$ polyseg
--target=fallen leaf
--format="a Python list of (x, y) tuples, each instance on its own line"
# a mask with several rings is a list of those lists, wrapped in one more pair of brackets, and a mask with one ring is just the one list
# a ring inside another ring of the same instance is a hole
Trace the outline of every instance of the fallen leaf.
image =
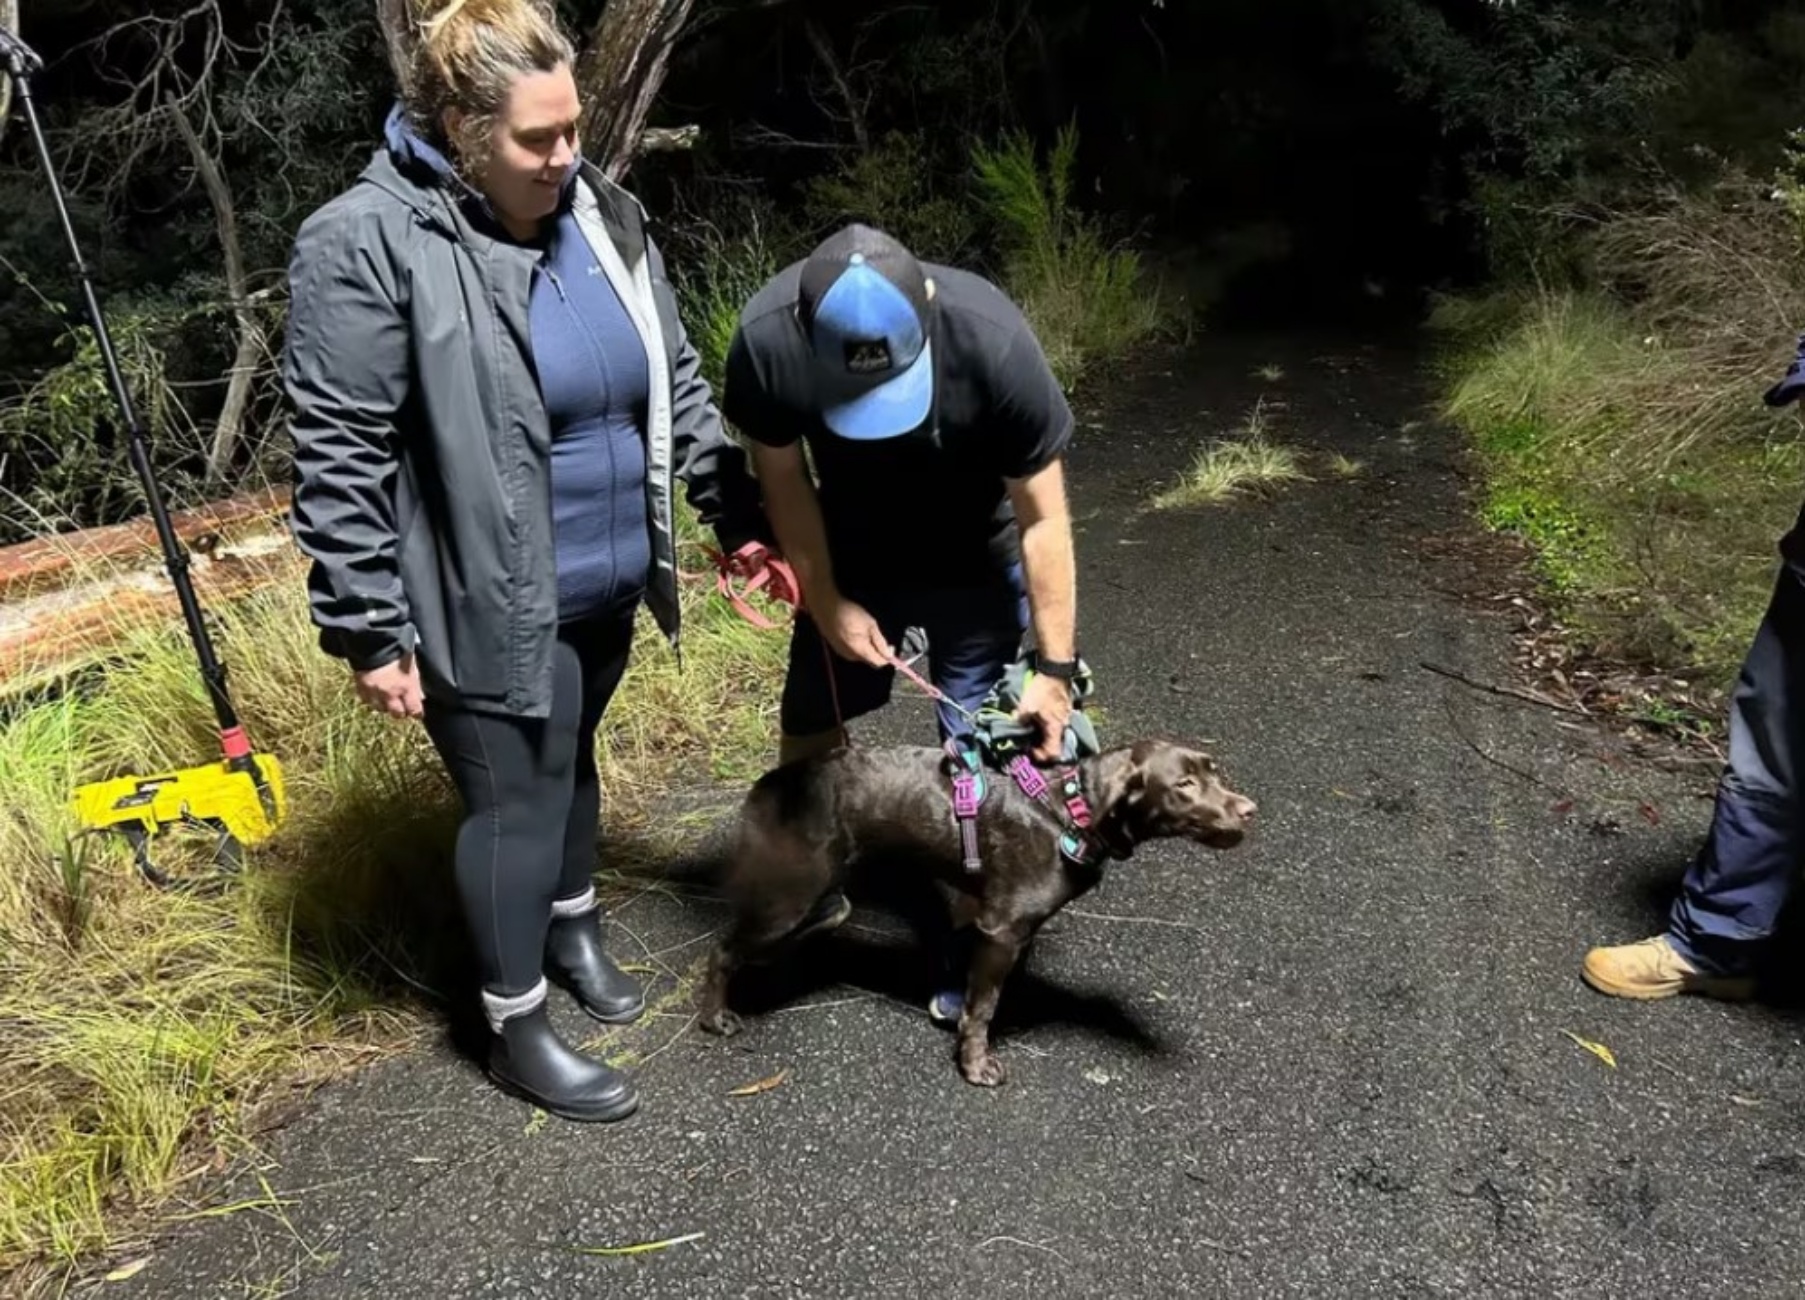
[(548, 1120), (548, 1114), (543, 1110), (536, 1109), (532, 1117), (525, 1126), (524, 1133), (529, 1136), (536, 1134), (544, 1127)]
[(1084, 1077), (1093, 1084), (1106, 1085), (1111, 1082), (1111, 1077), (1102, 1069), (1093, 1067), (1085, 1072)]
[(1575, 801), (1571, 798), (1566, 798), (1557, 802), (1553, 807), (1552, 811), (1559, 816), (1564, 816), (1571, 812), (1575, 805)]
[(728, 1095), (734, 1097), (743, 1097), (757, 1095), (771, 1090), (781, 1085), (787, 1077), (788, 1071), (785, 1069), (770, 1077), (729, 1090)]
[(151, 1261), (151, 1256), (145, 1256), (116, 1268), (105, 1275), (104, 1282), (119, 1282), (129, 1280), (143, 1270)]
[(574, 1247), (575, 1253), (590, 1256), (611, 1257), (630, 1256), (654, 1252), (701, 1239), (706, 1235), (703, 1231), (662, 1240), (623, 1246), (601, 1247)]
[(1583, 1038), (1571, 1031), (1563, 1030), (1562, 1032), (1583, 1049), (1595, 1055), (1607, 1065), (1613, 1069), (1617, 1068), (1617, 1061), (1610, 1049), (1603, 1045)]
[(1659, 826), (1661, 822), (1660, 814), (1654, 806), (1647, 802), (1641, 802), (1639, 806), (1639, 811), (1645, 820), (1652, 826)]

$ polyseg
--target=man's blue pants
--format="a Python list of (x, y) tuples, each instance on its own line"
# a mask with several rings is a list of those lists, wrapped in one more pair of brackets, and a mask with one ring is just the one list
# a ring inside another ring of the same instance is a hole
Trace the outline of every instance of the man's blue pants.
[(1768, 609), (1743, 665), (1731, 706), (1728, 764), (1720, 780), (1709, 836), (1690, 866), (1671, 912), (1669, 937), (1677, 950), (1702, 970), (1723, 975), (1746, 975), (1758, 957), (1758, 943), (1772, 934), (1791, 891), (1800, 859), (1799, 758), (1805, 731), (1805, 586), (1791, 564), (1784, 564)]

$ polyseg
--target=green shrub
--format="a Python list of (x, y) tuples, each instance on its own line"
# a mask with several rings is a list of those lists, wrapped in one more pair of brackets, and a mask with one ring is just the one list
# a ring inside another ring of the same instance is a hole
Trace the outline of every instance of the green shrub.
[(922, 259), (956, 265), (968, 256), (978, 232), (978, 214), (964, 195), (948, 191), (923, 136), (891, 131), (841, 170), (814, 178), (806, 187), (803, 210), (809, 226), (823, 231), (856, 221), (887, 231)]

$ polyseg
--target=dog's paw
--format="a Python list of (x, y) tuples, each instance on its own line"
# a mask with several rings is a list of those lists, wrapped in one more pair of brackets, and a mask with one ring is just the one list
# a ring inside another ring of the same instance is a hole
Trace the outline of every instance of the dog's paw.
[(1002, 1060), (993, 1052), (986, 1052), (974, 1059), (961, 1056), (960, 1064), (961, 1073), (968, 1083), (981, 1087), (996, 1087), (1005, 1083), (1006, 1073)]
[(699, 1018), (699, 1025), (705, 1032), (722, 1037), (731, 1037), (740, 1033), (744, 1028), (744, 1022), (740, 1016), (730, 1010), (722, 1009), (713, 1013), (704, 1015)]

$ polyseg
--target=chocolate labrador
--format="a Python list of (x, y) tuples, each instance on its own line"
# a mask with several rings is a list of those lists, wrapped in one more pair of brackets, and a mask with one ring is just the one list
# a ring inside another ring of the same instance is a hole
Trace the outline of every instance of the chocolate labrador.
[(953, 925), (976, 927), (957, 1048), (960, 1072), (973, 1085), (998, 1086), (1006, 1073), (990, 1042), (990, 1027), (1002, 986), (1031, 938), (1047, 919), (1101, 882), (1108, 861), (1127, 859), (1142, 841), (1178, 837), (1223, 850), (1241, 843), (1257, 809), (1253, 801), (1225, 786), (1210, 754), (1164, 739), (1146, 739), (1082, 760), (1068, 789), (1041, 789), (1033, 768), (1013, 775), (989, 770), (968, 840), (961, 827), (941, 750), (916, 747), (852, 747), (774, 769), (757, 781), (744, 802), (724, 888), (736, 912), (731, 930), (713, 956), (697, 1001), (700, 1024), (712, 1034), (738, 1033), (742, 1021), (726, 1006), (729, 980), (744, 963), (771, 959), (798, 939), (844, 921), (848, 908), (839, 890), (851, 862), (866, 857), (917, 863), (951, 894)]

